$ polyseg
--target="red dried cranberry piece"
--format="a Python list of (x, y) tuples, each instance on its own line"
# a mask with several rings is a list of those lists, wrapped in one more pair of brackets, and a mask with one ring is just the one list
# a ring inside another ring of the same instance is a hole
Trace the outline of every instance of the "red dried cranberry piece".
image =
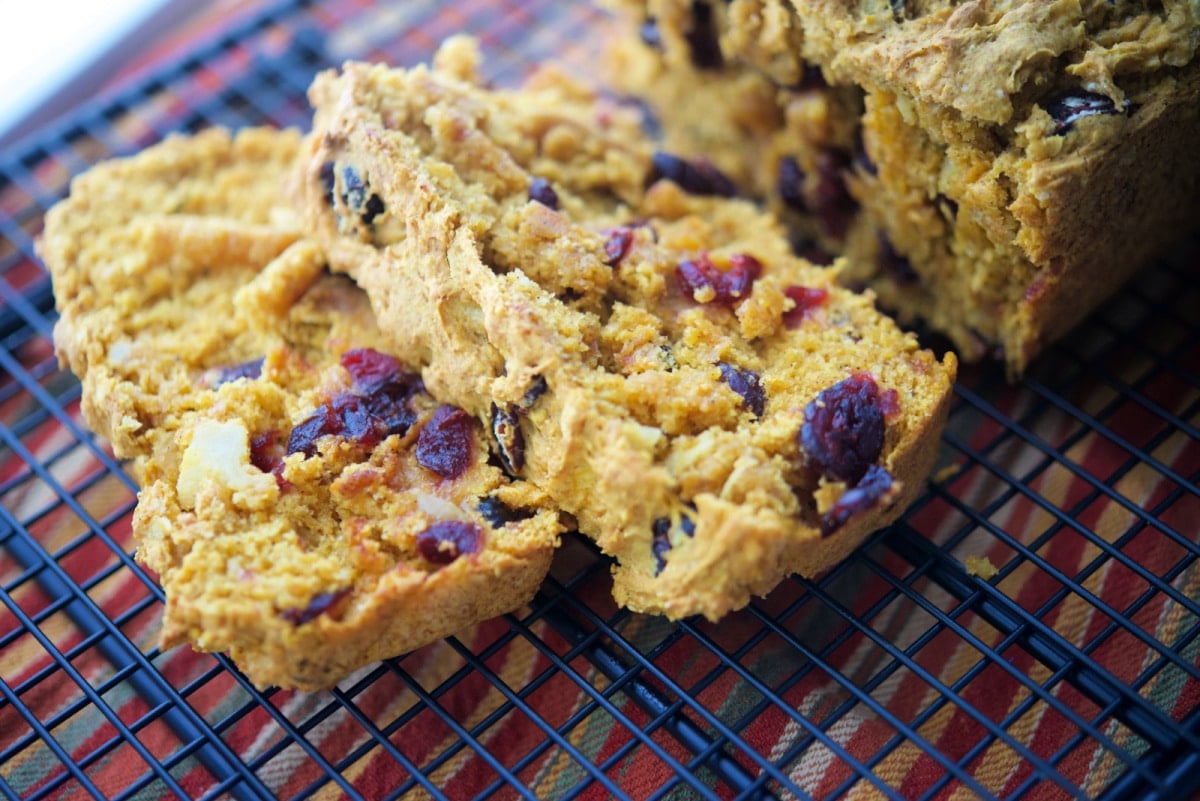
[(855, 485), (881, 454), (885, 426), (878, 385), (868, 373), (858, 373), (822, 391), (805, 409), (805, 421), (801, 427), (800, 442), (812, 464), (826, 477)]
[(352, 441), (368, 448), (372, 448), (384, 438), (385, 432), (382, 422), (370, 410), (361, 396), (343, 393), (335, 396), (331, 402), (333, 413), (337, 418), (339, 429), (331, 433), (339, 434)]
[(792, 329), (799, 327), (811, 311), (823, 305), (827, 302), (829, 294), (827, 289), (822, 287), (813, 288), (796, 285), (792, 285), (784, 289), (784, 295), (794, 302), (794, 307), (783, 314), (783, 322), (787, 328)]
[(617, 267), (627, 254), (632, 244), (634, 232), (631, 226), (620, 226), (605, 231), (607, 237), (604, 247), (607, 266)]
[(890, 473), (881, 465), (871, 464), (856, 485), (845, 492), (841, 497), (822, 517), (821, 526), (822, 535), (827, 537), (843, 525), (855, 514), (873, 507), (892, 490), (894, 481)]
[[(1062, 135), (1072, 130), (1075, 122), (1087, 116), (1100, 115), (1115, 115), (1121, 113), (1112, 99), (1102, 94), (1077, 89), (1064, 92), (1047, 101), (1044, 108), (1054, 121), (1054, 135)], [(1126, 100), (1125, 111), (1130, 107)]]
[(677, 277), (684, 290), (694, 299), (696, 293), (706, 288), (712, 288), (714, 295), (712, 301), (730, 304), (735, 303), (750, 294), (753, 282), (762, 274), (762, 265), (758, 260), (747, 254), (735, 254), (730, 257), (729, 270), (722, 271), (712, 262), (707, 253), (701, 253), (693, 260), (683, 260), (676, 268)]
[(286, 451), (289, 454), (300, 452), (307, 457), (313, 457), (317, 454), (316, 442), (321, 436), (340, 433), (340, 422), (333, 413), (331, 406), (327, 404), (319, 407), (309, 416), (294, 426), (290, 434)]
[(463, 521), (448, 520), (434, 523), (416, 536), (416, 547), (418, 552), (425, 560), (438, 564), (448, 564), (464, 554), (477, 554), (483, 549), (484, 533), (480, 527), (472, 523)]
[(765, 409), (766, 397), (759, 375), (752, 370), (739, 368), (721, 361), (718, 365), (723, 380), (730, 388), (742, 398), (745, 406), (757, 417), (761, 417)]
[(558, 210), (559, 206), (559, 199), (557, 194), (548, 180), (541, 177), (537, 177), (532, 180), (529, 189), (529, 196), (530, 200), (538, 202), (547, 207), (553, 210)]
[(839, 150), (824, 150), (817, 156), (817, 169), (818, 181), (811, 202), (811, 209), (817, 216), (823, 232), (828, 236), (837, 239), (843, 238), (858, 205), (846, 186), (844, 174), (849, 168), (852, 160), (848, 154)]
[(441, 405), (434, 413), (419, 433), (415, 453), (419, 464), (445, 478), (454, 479), (463, 474), (471, 464), (473, 447), (473, 420), (467, 412), (455, 406)]
[(279, 474), (283, 467), (284, 448), (279, 439), (279, 431), (271, 430), (251, 438), (250, 444), (250, 463), (264, 473), (274, 473)]
[(313, 597), (305, 607), (282, 610), (279, 614), (285, 620), (295, 626), (299, 626), (333, 610), (341, 600), (350, 593), (350, 588), (343, 588), (333, 592), (319, 594)]
[(403, 374), (403, 369), (399, 359), (371, 348), (361, 348), (345, 351), (341, 357), (341, 364), (350, 374), (358, 390), (364, 394), (368, 394)]
[(692, 194), (732, 197), (737, 194), (737, 186), (714, 165), (705, 160), (690, 161), (674, 155), (659, 151), (653, 154), (652, 160), (653, 166), (651, 182), (663, 177), (674, 182), (685, 191)]

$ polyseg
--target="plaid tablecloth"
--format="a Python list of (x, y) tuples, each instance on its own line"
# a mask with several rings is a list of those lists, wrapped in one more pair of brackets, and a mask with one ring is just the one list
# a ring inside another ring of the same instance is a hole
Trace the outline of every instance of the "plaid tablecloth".
[(1199, 258), (1194, 245), (1156, 266), (1036, 365), (1022, 384), (1007, 385), (995, 365), (964, 369), (937, 476), (909, 515), (819, 582), (795, 580), (720, 623), (664, 621), (617, 610), (609, 597), (608, 564), (585, 541), (570, 536), (534, 606), (349, 677), (333, 693), (256, 692), (219, 656), (156, 649), (162, 594), (129, 556), (135, 488), (79, 421), (77, 384), (53, 359), (49, 286), (32, 250), (42, 215), (72, 176), (100, 158), (146, 145), (172, 130), (260, 123), (304, 125), (303, 89), (314, 70), (349, 56), (403, 63), (421, 61), (450, 32), (481, 35), (496, 81), (514, 81), (536, 60), (553, 56), (583, 70), (598, 57), (594, 38), (609, 20), (589, 4), (551, 2), (375, 3), (338, 0), (323, 3), (228, 3), (140, 55), (103, 98), (0, 160), (0, 337), (5, 342), (0, 370), (0, 792), (16, 798), (302, 797), (591, 798), (1026, 798), (1167, 797), (1197, 784), (1170, 771), (1198, 771), (1200, 699), (1200, 436)]

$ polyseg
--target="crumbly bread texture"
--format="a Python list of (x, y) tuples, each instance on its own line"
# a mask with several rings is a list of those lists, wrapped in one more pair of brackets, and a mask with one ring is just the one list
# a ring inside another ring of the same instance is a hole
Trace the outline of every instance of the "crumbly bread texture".
[(318, 76), (309, 94), (316, 110), (310, 150), (298, 179), (309, 230), (326, 246), (333, 269), (350, 273), (371, 297), (381, 324), (402, 351), (420, 354), (429, 391), (486, 421), (510, 471), (541, 486), (615, 562), (616, 600), (634, 610), (715, 619), (768, 591), (789, 573), (819, 574), (843, 558), (870, 532), (895, 519), (920, 490), (936, 455), (956, 366), (952, 354), (940, 362), (873, 308), (872, 298), (836, 287), (832, 271), (796, 258), (776, 221), (748, 202), (720, 197), (705, 166), (654, 159), (635, 114), (550, 70), (536, 75), (521, 89), (489, 91), (475, 81), (477, 55), (470, 43), (455, 39), (441, 51), (432, 68), (403, 70), (353, 63)]
[[(1004, 359), (1013, 375), (1120, 286), (1138, 267), (1189, 232), (1200, 218), (1200, 58), (1200, 6), (1193, 0), (1052, 0), (1021, 2), (1005, 0), (787, 0), (609, 0), (629, 15), (633, 27), (615, 53), (613, 75), (623, 91), (643, 96), (657, 113), (666, 140), (684, 155), (705, 154), (727, 168), (741, 188), (804, 220), (798, 228), (804, 239), (848, 255), (847, 282), (871, 285), (882, 304), (904, 320), (922, 319), (951, 337), (960, 355), (970, 361), (990, 354)], [(697, 103), (676, 102), (691, 92)]]
[(164, 648), (186, 643), (205, 651), (227, 651), (256, 685), (311, 689), (329, 686), (359, 666), (402, 653), (528, 602), (547, 572), (560, 527), (558, 514), (529, 482), (512, 482), (493, 464), (479, 426), (462, 410), (438, 404), (385, 344), (365, 296), (348, 278), (328, 273), (321, 248), (300, 236), (297, 217), (283, 206), (281, 190), (301, 144), (297, 133), (250, 129), (233, 136), (219, 130), (172, 138), (129, 159), (104, 162), (73, 182), (69, 198), (50, 211), (40, 249), (52, 275), (61, 317), (54, 334), (60, 358), (83, 380), (83, 411), (90, 426), (110, 440), (117, 456), (131, 460), (141, 486), (133, 523), (139, 561), (158, 573), (167, 598), (160, 642)]

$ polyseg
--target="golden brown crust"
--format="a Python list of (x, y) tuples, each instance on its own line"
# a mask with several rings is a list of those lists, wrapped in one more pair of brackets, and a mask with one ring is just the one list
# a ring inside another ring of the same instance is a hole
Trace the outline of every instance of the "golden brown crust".
[[(832, 272), (796, 259), (775, 221), (746, 202), (690, 194), (668, 179), (646, 186), (651, 156), (634, 122), (559, 76), (541, 76), (533, 89), (493, 93), (457, 79), (464, 71), (397, 70), (348, 63), (340, 73), (320, 75), (311, 93), (317, 119), (301, 181), (309, 226), (327, 246), (334, 269), (350, 272), (371, 297), (382, 325), (405, 352), (420, 353), (430, 390), (494, 422), (497, 409), (507, 413), (492, 433), (514, 454), (517, 431), (525, 447), (511, 467), (544, 489), (616, 562), (614, 591), (618, 601), (636, 610), (717, 618), (796, 571), (821, 572), (896, 515), (920, 489), (935, 453), (954, 374), (954, 356), (940, 363), (873, 309), (871, 299), (834, 287)], [(859, 480), (837, 481), (821, 474), (798, 441), (808, 407), (824, 389), (868, 372), (881, 393), (896, 400), (876, 462), (896, 482), (822, 537), (822, 522)], [(716, 269), (737, 270), (747, 257), (763, 266), (751, 289), (735, 299), (713, 299), (714, 288), (685, 287), (678, 276), (681, 262), (710, 260)], [(811, 315), (787, 314), (794, 304), (788, 291), (804, 287), (822, 296)], [(548, 178), (555, 200), (533, 189), (537, 178)], [(607, 166), (601, 174), (585, 167), (599, 161)]]
[(90, 425), (109, 438), (118, 457), (131, 460), (142, 486), (133, 524), (139, 560), (158, 574), (167, 596), (160, 644), (228, 652), (255, 684), (312, 689), (330, 686), (355, 668), (414, 648), (529, 602), (548, 569), (560, 527), (558, 512), (527, 482), (511, 482), (493, 465), (478, 426), (462, 413), (438, 404), (387, 346), (362, 292), (344, 277), (327, 274), (323, 250), (300, 236), (296, 218), (282, 204), (281, 187), (301, 144), (298, 134), (255, 129), (233, 136), (217, 130), (171, 139), (130, 159), (105, 163), (74, 183), (70, 198), (50, 213), (42, 246), (62, 315), (55, 334), (60, 355), (84, 381), (83, 408)]

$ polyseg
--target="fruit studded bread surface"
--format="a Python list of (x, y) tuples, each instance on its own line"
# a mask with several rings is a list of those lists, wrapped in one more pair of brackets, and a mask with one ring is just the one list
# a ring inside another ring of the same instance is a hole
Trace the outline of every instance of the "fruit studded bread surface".
[[(708, 154), (744, 190), (803, 220), (798, 229), (807, 238), (848, 255), (847, 281), (871, 285), (883, 305), (906, 320), (922, 319), (951, 336), (960, 355), (971, 360), (994, 353), (1015, 373), (1113, 292), (1148, 259), (1188, 234), (1200, 217), (1200, 161), (1193, 156), (1200, 134), (1200, 6), (1190, 0), (1102, 2), (1098, 0), (849, 2), (845, 0), (615, 1), (634, 23), (615, 57), (614, 75), (623, 90), (644, 97), (657, 113), (667, 141), (683, 155)], [(675, 101), (690, 92), (697, 103)]]
[(548, 569), (559, 528), (558, 514), (528, 482), (512, 482), (492, 464), (479, 426), (460, 409), (438, 404), (386, 346), (364, 294), (347, 278), (328, 273), (321, 249), (299, 236), (298, 219), (282, 206), (281, 186), (301, 144), (298, 133), (251, 129), (232, 137), (220, 129), (168, 140), (131, 158), (101, 164), (73, 182), (69, 197), (48, 214), (41, 252), (52, 274), (61, 319), (54, 331), (60, 357), (82, 379), (84, 417), (134, 468), (141, 486), (133, 523), (139, 561), (158, 573), (166, 595), (162, 647), (188, 643), (204, 651), (227, 651), (255, 684), (310, 689), (329, 686), (359, 666), (407, 651), (528, 602)]
[(635, 115), (549, 70), (517, 90), (486, 91), (474, 79), (477, 55), (470, 43), (455, 40), (442, 49), (432, 69), (395, 70), (357, 63), (318, 76), (309, 94), (316, 110), (309, 154), (300, 178), (308, 228), (326, 245), (334, 269), (351, 273), (371, 297), (381, 324), (402, 351), (420, 353), (429, 390), (487, 422), (510, 471), (542, 487), (615, 562), (614, 595), (634, 610), (716, 619), (795, 572), (815, 576), (845, 557), (868, 533), (894, 520), (919, 491), (936, 456), (956, 365), (952, 354), (940, 362), (873, 308), (872, 299), (835, 286), (832, 272), (795, 258), (775, 220), (746, 202), (711, 196), (710, 174), (698, 166), (653, 158)]

